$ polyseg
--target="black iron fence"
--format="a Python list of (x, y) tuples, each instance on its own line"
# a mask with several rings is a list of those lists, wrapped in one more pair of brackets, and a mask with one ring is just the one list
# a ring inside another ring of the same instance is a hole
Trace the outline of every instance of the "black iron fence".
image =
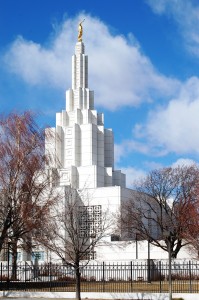
[[(138, 260), (125, 263), (107, 263), (103, 262), (99, 263), (90, 263), (85, 266), (81, 266), (81, 291), (86, 292), (139, 292), (143, 291), (150, 292), (168, 292), (168, 288), (169, 268), (168, 261), (153, 261), (155, 260), (138, 261)], [(41, 265), (28, 263), (22, 263), (17, 265), (17, 269), (13, 271), (12, 266), (2, 262), (0, 265), (0, 290), (22, 290), (27, 291), (31, 290), (48, 291), (66, 291), (70, 292), (75, 291), (75, 276), (74, 269), (66, 265), (59, 265), (50, 263)], [(171, 267), (172, 283), (172, 291), (178, 293), (199, 293), (199, 261), (182, 261), (174, 260)]]

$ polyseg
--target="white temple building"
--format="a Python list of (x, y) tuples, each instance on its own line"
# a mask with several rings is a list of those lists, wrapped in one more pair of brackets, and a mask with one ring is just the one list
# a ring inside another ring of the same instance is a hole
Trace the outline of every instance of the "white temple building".
[(56, 114), (56, 128), (54, 128), (55, 136), (54, 142), (46, 143), (46, 148), (55, 158), (53, 168), (59, 169), (60, 175), (60, 185), (63, 186), (71, 184), (71, 186), (78, 189), (86, 188), (101, 188), (117, 186), (125, 188), (125, 175), (119, 171), (114, 169), (114, 142), (112, 130), (104, 128), (104, 115), (96, 111), (94, 107), (94, 92), (89, 90), (88, 85), (88, 58), (84, 53), (84, 46), (83, 42), (77, 42), (75, 49), (75, 54), (72, 58), (72, 88), (66, 91), (66, 110)]
[(114, 170), (114, 138), (112, 130), (104, 128), (104, 115), (96, 111), (94, 107), (94, 92), (88, 88), (88, 58), (85, 54), (85, 49), (83, 41), (78, 41), (75, 47), (75, 53), (72, 57), (72, 88), (66, 91), (66, 110), (56, 114), (56, 127), (49, 130), (53, 133), (54, 138), (46, 139), (46, 151), (54, 158), (50, 167), (58, 171), (60, 180), (59, 186), (70, 186), (78, 190), (86, 190), (89, 195), (89, 205), (101, 205), (103, 210), (110, 210), (110, 214), (119, 210), (122, 198), (131, 197), (131, 190), (126, 188), (126, 176), (119, 170)]
[[(132, 197), (133, 190), (126, 188), (126, 176), (119, 170), (114, 170), (114, 137), (112, 129), (106, 129), (104, 126), (104, 117), (103, 113), (98, 113), (94, 106), (94, 92), (89, 89), (88, 84), (88, 58), (85, 54), (85, 48), (84, 44), (81, 40), (76, 43), (75, 49), (75, 53), (72, 57), (72, 87), (66, 91), (66, 109), (56, 114), (56, 127), (51, 129), (54, 133), (54, 138), (46, 139), (46, 150), (54, 158), (50, 167), (59, 173), (59, 181), (58, 186), (64, 187), (69, 185), (78, 191), (85, 190), (89, 193), (89, 205), (101, 206), (104, 211), (108, 209), (111, 214), (118, 212), (122, 202)], [(121, 241), (112, 241), (112, 246), (105, 245), (96, 249), (96, 260), (118, 260), (147, 259), (149, 247), (148, 242), (141, 242), (129, 244), (123, 248)], [(150, 245), (150, 259), (167, 258), (168, 254), (159, 248)], [(187, 258), (187, 252), (182, 249), (177, 257), (181, 258)], [(112, 233), (106, 240), (111, 243)]]

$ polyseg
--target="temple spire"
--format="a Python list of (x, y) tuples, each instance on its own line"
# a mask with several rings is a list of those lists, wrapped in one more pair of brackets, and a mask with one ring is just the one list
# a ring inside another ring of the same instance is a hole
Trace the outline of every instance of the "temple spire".
[(66, 92), (66, 110), (67, 112), (76, 110), (77, 109), (87, 109), (94, 110), (94, 92), (89, 90), (88, 83), (88, 58), (86, 54), (85, 56), (85, 49), (84, 44), (82, 40), (82, 36), (83, 32), (82, 25), (83, 21), (79, 23), (79, 31), (78, 40), (75, 46), (75, 53), (72, 57), (72, 88), (67, 91)]

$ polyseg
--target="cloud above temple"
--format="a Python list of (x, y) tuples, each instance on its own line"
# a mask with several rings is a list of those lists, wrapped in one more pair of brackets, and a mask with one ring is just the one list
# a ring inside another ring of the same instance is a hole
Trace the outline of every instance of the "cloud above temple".
[(172, 164), (172, 167), (185, 166), (190, 166), (195, 164), (199, 164), (197, 163), (193, 160), (188, 158), (179, 158), (177, 161)]
[(15, 74), (30, 86), (50, 86), (56, 89), (68, 89), (71, 85), (71, 57), (74, 52), (74, 48), (77, 38), (77, 23), (85, 17), (83, 41), (85, 41), (86, 53), (89, 57), (89, 88), (95, 91), (95, 103), (103, 107), (113, 110), (123, 106), (138, 106), (140, 103), (153, 101), (158, 98), (167, 98), (175, 95), (181, 85), (177, 79), (169, 78), (158, 72), (152, 64), (148, 57), (142, 53), (138, 43), (130, 33), (128, 37), (111, 34), (108, 26), (98, 19), (87, 15), (80, 15), (73, 19), (69, 19), (59, 26), (54, 26), (54, 30), (49, 39), (42, 45), (32, 41), (28, 41), (20, 36), (15, 40), (8, 50), (4, 57), (4, 63), (8, 71)]
[(126, 186), (129, 188), (133, 188), (136, 182), (142, 179), (147, 175), (145, 171), (144, 170), (131, 167), (125, 167), (127, 168), (122, 168), (122, 171), (125, 175), (126, 173)]
[(198, 30), (199, 24), (199, 2), (192, 0), (180, 1), (182, 0), (146, 0), (146, 1), (153, 11), (155, 13), (159, 15), (166, 15), (175, 22), (178, 28), (179, 32), (184, 40), (184, 47), (188, 49), (192, 54), (199, 56), (199, 34)]
[[(129, 166), (122, 168), (122, 171), (125, 175), (126, 173), (126, 183), (127, 187), (132, 188), (134, 188), (135, 184), (141, 180), (145, 177), (146, 177), (149, 171), (162, 168), (165, 167), (170, 167), (170, 166), (164, 166), (160, 164), (158, 164), (152, 161), (148, 162), (145, 161), (143, 164), (143, 169), (141, 168), (137, 168)], [(187, 158), (179, 158), (171, 164), (171, 168), (172, 167), (185, 166), (190, 166), (196, 164), (197, 164), (194, 160)], [(145, 169), (144, 167), (145, 164)]]
[(146, 123), (141, 126), (137, 126), (138, 128), (137, 136), (139, 140), (140, 135), (145, 137), (152, 148), (156, 148), (161, 151), (172, 152), (180, 154), (183, 153), (183, 154), (194, 153), (199, 154), (199, 141), (198, 137), (199, 127), (198, 117), (199, 105), (199, 79), (195, 77), (192, 77), (184, 84), (177, 98), (172, 99), (170, 102), (163, 106), (160, 106), (154, 110), (150, 112)]

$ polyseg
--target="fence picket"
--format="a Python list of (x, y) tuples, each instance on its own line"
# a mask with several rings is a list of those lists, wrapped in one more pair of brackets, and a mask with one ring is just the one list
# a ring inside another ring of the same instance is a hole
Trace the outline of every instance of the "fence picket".
[[(152, 260), (151, 258), (150, 262), (135, 260), (128, 262), (119, 262), (115, 263), (111, 262), (91, 262), (86, 265), (81, 267), (81, 280), (82, 291), (97, 292), (137, 292), (141, 291), (158, 292), (162, 293), (168, 291), (168, 282), (169, 266), (167, 260), (160, 261)], [(8, 277), (12, 272), (12, 266), (5, 263), (1, 262), (1, 272), (0, 270), (1, 279), (0, 290), (5, 290), (9, 288), (11, 290), (25, 290), (29, 291), (38, 289), (48, 291), (68, 291), (73, 292), (75, 289), (75, 283), (74, 270), (69, 266), (50, 263), (41, 265), (37, 263), (37, 265), (30, 264), (26, 262), (17, 265), (17, 280), (13, 281), (11, 276), (8, 281)], [(199, 293), (199, 261), (185, 261), (173, 260), (171, 269), (173, 292), (179, 293), (182, 292)]]

